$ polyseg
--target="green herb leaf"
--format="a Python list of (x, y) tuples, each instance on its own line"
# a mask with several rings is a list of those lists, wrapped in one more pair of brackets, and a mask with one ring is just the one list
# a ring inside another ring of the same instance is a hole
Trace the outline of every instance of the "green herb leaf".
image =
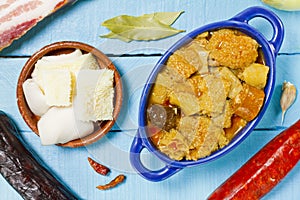
[(116, 34), (112, 32), (109, 32), (109, 33), (105, 35), (102, 35), (99, 37), (104, 38), (117, 39), (121, 40), (125, 42), (129, 42), (133, 40), (125, 37), (121, 37), (123, 36)]
[(132, 40), (144, 40), (146, 41), (151, 40), (155, 40), (160, 39), (171, 36), (184, 31), (185, 30), (178, 30), (170, 26), (180, 15), (183, 12), (160, 12), (158, 13), (146, 14), (138, 17), (125, 15), (121, 15), (107, 20), (102, 23), (102, 26), (104, 26), (111, 30), (112, 32), (106, 35), (100, 36), (107, 38), (116, 38), (128, 42)]
[(168, 25), (172, 25), (177, 19), (184, 11), (179, 11), (181, 12), (157, 12), (149, 14), (144, 14), (143, 16), (149, 17), (153, 17), (157, 20), (164, 24)]

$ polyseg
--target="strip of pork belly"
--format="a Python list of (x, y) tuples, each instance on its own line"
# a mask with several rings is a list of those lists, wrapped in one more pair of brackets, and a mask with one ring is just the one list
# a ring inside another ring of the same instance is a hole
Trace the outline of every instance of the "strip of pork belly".
[(11, 44), (14, 40), (19, 38), (23, 35), (29, 30), (36, 25), (36, 24), (47, 16), (56, 11), (60, 8), (68, 4), (76, 2), (76, 0), (4, 0), (0, 2), (0, 51)]

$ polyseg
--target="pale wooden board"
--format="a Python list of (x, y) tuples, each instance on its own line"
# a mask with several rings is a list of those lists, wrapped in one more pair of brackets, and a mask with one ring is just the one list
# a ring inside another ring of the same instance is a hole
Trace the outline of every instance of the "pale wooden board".
[[(177, 20), (173, 26), (178, 29), (184, 29), (187, 33), (206, 24), (219, 21), (227, 20), (248, 7), (253, 6), (262, 6), (268, 8), (276, 13), (281, 18), (284, 23), (286, 31), (285, 40), (280, 52), (289, 53), (300, 52), (300, 35), (297, 24), (300, 16), (300, 12), (289, 12), (279, 11), (269, 7), (264, 4), (259, 0), (245, 0), (241, 1), (235, 0), (228, 0), (224, 1), (220, 0), (200, 1), (184, 1), (176, 0), (172, 1), (166, 0), (149, 2), (145, 0), (138, 1), (134, 0), (121, 1), (115, 0), (106, 1), (86, 0), (81, 0), (72, 6), (64, 9), (45, 19), (18, 41), (14, 42), (11, 46), (0, 53), (0, 55), (18, 55), (30, 55), (49, 43), (65, 40), (71, 40), (85, 42), (101, 49), (108, 54), (124, 54), (145, 53), (150, 54), (163, 52), (186, 33), (182, 33), (174, 37), (153, 42), (136, 42), (126, 43), (115, 40), (99, 38), (99, 36), (109, 32), (106, 28), (101, 26), (101, 22), (112, 17), (123, 14), (138, 16), (147, 13), (167, 11), (185, 11), (185, 13)], [(255, 19), (251, 23), (269, 38), (273, 34), (270, 26), (265, 20)]]

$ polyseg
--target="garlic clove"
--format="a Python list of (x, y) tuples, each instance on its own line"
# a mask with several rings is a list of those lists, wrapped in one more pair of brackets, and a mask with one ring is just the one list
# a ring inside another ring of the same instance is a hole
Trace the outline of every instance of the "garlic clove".
[(284, 119), (286, 111), (289, 109), (294, 102), (296, 98), (296, 88), (292, 83), (284, 81), (282, 88), (282, 92), (280, 101), (280, 105), (282, 110), (282, 117), (281, 124), (283, 124)]

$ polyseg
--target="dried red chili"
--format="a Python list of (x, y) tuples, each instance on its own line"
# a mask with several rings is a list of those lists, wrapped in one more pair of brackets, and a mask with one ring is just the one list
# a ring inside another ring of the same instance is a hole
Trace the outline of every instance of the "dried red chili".
[(103, 190), (107, 190), (117, 186), (119, 184), (123, 182), (124, 182), (125, 178), (125, 176), (121, 174), (122, 175), (119, 175), (114, 179), (110, 182), (108, 184), (102, 185), (97, 186), (98, 189)]
[(95, 161), (89, 157), (88, 156), (88, 161), (89, 163), (96, 172), (102, 175), (107, 175), (110, 171), (111, 170), (107, 167)]
[(259, 199), (269, 192), (274, 187), (280, 182), (297, 163), (300, 159), (300, 119), (292, 126), (278, 135), (267, 144), (236, 172), (228, 179), (208, 197), (208, 200), (219, 199), (226, 199), (230, 200), (235, 199)]

